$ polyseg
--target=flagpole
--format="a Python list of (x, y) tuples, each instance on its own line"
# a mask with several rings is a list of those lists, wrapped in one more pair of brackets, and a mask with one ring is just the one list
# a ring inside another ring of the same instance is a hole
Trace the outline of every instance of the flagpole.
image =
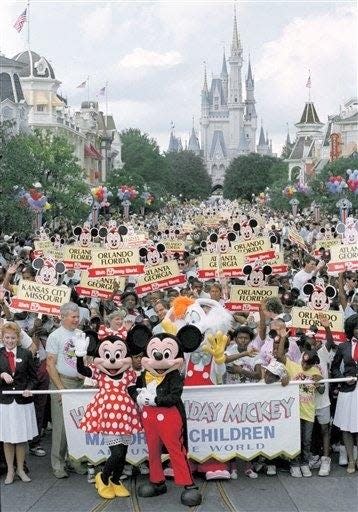
[(311, 85), (311, 73), (309, 69), (309, 104), (311, 101), (311, 91), (310, 93)]
[(87, 76), (87, 90), (88, 104), (90, 100), (90, 76)]
[(27, 5), (27, 44), (29, 51), (30, 49), (30, 0), (28, 0)]
[(106, 116), (105, 127), (107, 131), (108, 125), (108, 92), (107, 94), (108, 86), (108, 81), (106, 81), (105, 86), (105, 112)]

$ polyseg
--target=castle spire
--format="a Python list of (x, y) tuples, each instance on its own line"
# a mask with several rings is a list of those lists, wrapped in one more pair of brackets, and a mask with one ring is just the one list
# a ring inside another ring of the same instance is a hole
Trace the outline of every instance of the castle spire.
[(207, 75), (206, 63), (204, 60), (204, 79), (203, 90), (202, 88), (203, 92), (209, 93), (208, 92)]
[(222, 64), (221, 77), (222, 79), (228, 76), (227, 66), (225, 52), (225, 48), (223, 51), (223, 60)]
[(231, 47), (231, 56), (238, 55), (241, 49), (241, 45), (238, 33), (237, 20), (236, 10), (236, 6), (234, 6), (234, 18), (233, 31), (233, 35)]

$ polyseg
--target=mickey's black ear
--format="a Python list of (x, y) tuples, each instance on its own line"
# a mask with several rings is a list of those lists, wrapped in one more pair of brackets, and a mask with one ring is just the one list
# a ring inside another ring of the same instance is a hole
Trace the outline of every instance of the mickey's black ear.
[(65, 273), (66, 269), (66, 268), (63, 262), (60, 261), (56, 263), (55, 268), (55, 269), (58, 274), (62, 274)]
[(185, 352), (192, 352), (197, 349), (200, 345), (203, 339), (203, 335), (200, 330), (196, 327), (192, 325), (184, 325), (178, 332), (176, 336), (179, 340), (181, 349)]
[(233, 232), (229, 232), (227, 236), (228, 241), (231, 242), (235, 241), (236, 239), (236, 234)]
[(44, 262), (43, 258), (40, 257), (33, 260), (32, 265), (33, 268), (37, 270), (39, 270), (44, 266)]
[(159, 253), (165, 252), (165, 248), (166, 249), (164, 244), (159, 243), (158, 245), (157, 243), (157, 249)]
[(336, 293), (336, 289), (333, 286), (329, 285), (325, 288), (326, 297), (331, 298), (335, 297)]
[(122, 236), (126, 235), (128, 232), (128, 228), (126, 226), (122, 225), (118, 227), (118, 233)]
[(252, 266), (250, 265), (245, 265), (243, 268), (243, 273), (246, 275), (250, 275), (252, 271)]
[(126, 341), (129, 349), (129, 353), (134, 355), (144, 351), (146, 346), (148, 342), (152, 336), (152, 332), (147, 326), (143, 325), (136, 325), (129, 330)]
[(105, 239), (107, 236), (108, 231), (106, 227), (103, 226), (99, 228), (98, 232), (98, 236), (103, 239)]
[(91, 231), (91, 237), (94, 238), (98, 236), (98, 229), (96, 228), (92, 228)]
[(233, 230), (236, 231), (240, 231), (240, 224), (238, 223), (234, 223), (233, 226)]
[(209, 238), (210, 242), (214, 243), (218, 241), (218, 237), (216, 233), (211, 233), (209, 236)]
[(74, 235), (79, 236), (80, 236), (82, 232), (82, 228), (79, 226), (78, 226), (74, 228), (73, 231)]
[(257, 227), (258, 224), (256, 219), (250, 219), (249, 224), (251, 228)]
[(141, 247), (139, 250), (139, 253), (140, 257), (146, 257), (148, 253), (147, 249), (145, 247)]
[(274, 235), (270, 235), (270, 243), (273, 244), (277, 243), (277, 237)]
[(303, 286), (302, 290), (305, 295), (311, 295), (313, 293), (314, 289), (314, 288), (313, 284), (309, 283), (307, 283)]
[(265, 265), (262, 269), (263, 274), (266, 275), (270, 275), (272, 272), (272, 267), (268, 265)]

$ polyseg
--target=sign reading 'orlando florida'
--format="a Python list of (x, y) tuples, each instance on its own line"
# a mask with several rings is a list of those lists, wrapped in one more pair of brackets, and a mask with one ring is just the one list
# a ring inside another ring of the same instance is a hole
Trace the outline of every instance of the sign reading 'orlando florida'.
[(134, 247), (132, 248), (121, 248), (113, 250), (108, 250), (104, 248), (94, 250), (92, 248), (92, 266), (88, 270), (88, 276), (91, 277), (114, 276), (121, 275), (121, 276), (141, 274), (144, 272), (144, 264), (140, 263), (139, 249)]

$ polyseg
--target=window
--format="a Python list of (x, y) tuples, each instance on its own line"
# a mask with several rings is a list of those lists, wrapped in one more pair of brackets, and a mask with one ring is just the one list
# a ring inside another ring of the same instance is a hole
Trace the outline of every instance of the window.
[(44, 112), (45, 110), (45, 105), (41, 104), (37, 105), (37, 111), (40, 112)]

